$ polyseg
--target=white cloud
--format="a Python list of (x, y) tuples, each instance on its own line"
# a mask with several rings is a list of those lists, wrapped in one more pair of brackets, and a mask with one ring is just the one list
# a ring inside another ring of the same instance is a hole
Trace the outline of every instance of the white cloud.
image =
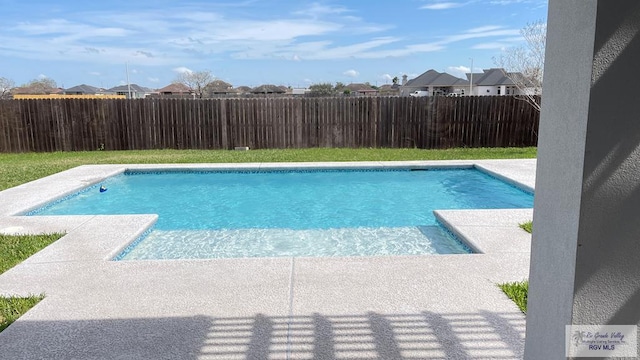
[(421, 6), (420, 9), (433, 10), (443, 10), (462, 7), (470, 4), (477, 3), (482, 3), (482, 5), (496, 5), (501, 6), (517, 4), (532, 3), (540, 3), (546, 6), (547, 0), (489, 0), (491, 1), (483, 0), (452, 1), (436, 0), (432, 0), (432, 2), (428, 4)]
[(522, 3), (526, 1), (524, 0), (493, 0), (489, 2), (491, 3), (489, 4), (496, 5), (509, 5), (513, 4)]
[(50, 60), (87, 62), (93, 64), (116, 64), (121, 65), (128, 60), (130, 64), (135, 63), (143, 65), (170, 65), (180, 61), (180, 59), (173, 58), (173, 54), (158, 58), (137, 57), (132, 55), (134, 50), (129, 48), (127, 43), (119, 42), (114, 42), (114, 45), (105, 45), (101, 46), (98, 52), (92, 50), (96, 48), (85, 46), (83, 42), (75, 41), (71, 41), (64, 43), (53, 43), (45, 37), (28, 37), (3, 33), (0, 36), (0, 42), (3, 46), (3, 52), (5, 56), (27, 59), (41, 60), (43, 58)]
[(435, 3), (429, 4), (421, 6), (420, 8), (422, 9), (433, 10), (442, 10), (454, 8), (461, 7), (465, 5), (464, 3), (446, 2), (439, 2)]
[(317, 3), (313, 3), (311, 6), (305, 9), (294, 12), (294, 14), (299, 15), (304, 15), (313, 17), (317, 17), (325, 15), (341, 14), (350, 11), (346, 8), (341, 6), (333, 6), (333, 7)]
[(158, 83), (160, 80), (159, 78), (155, 77), (149, 77), (146, 79), (150, 82), (154, 83)]
[(453, 75), (462, 78), (466, 78), (466, 73), (467, 73), (471, 72), (470, 67), (464, 66), (451, 66), (447, 68), (447, 72), (448, 72)]
[(12, 29), (31, 35), (52, 35), (55, 42), (67, 40), (76, 40), (85, 38), (106, 37), (124, 37), (130, 33), (125, 29), (112, 27), (101, 27), (72, 22), (65, 19), (50, 19), (39, 23), (34, 23), (26, 22), (20, 23)]
[(496, 41), (479, 43), (472, 46), (472, 49), (489, 50), (493, 50), (498, 49), (503, 50), (518, 44), (524, 41), (524, 38), (520, 36), (516, 37), (512, 37), (500, 39)]
[(440, 44), (436, 43), (427, 43), (423, 44), (416, 44), (407, 46), (406, 49), (408, 53), (423, 52), (429, 52), (438, 51), (444, 49), (444, 48), (445, 47)]
[[(394, 55), (392, 51), (379, 49), (380, 47), (397, 42), (399, 38), (385, 37), (383, 38), (376, 38), (363, 42), (354, 44), (331, 47), (331, 42), (324, 42), (308, 43), (308, 53), (304, 55), (304, 59), (315, 60), (342, 59), (353, 58), (380, 58)], [(299, 47), (293, 46), (297, 53), (301, 52)]]
[(206, 33), (198, 34), (200, 40), (207, 44), (213, 41), (267, 41), (290, 40), (304, 36), (316, 36), (333, 32), (339, 31), (344, 25), (329, 22), (319, 21), (312, 21), (294, 20), (282, 19), (284, 20), (260, 21), (236, 21), (224, 22), (212, 29), (206, 30)]
[(506, 29), (500, 28), (488, 27), (487, 29), (477, 28), (468, 30), (460, 34), (451, 35), (444, 38), (437, 43), (446, 44), (470, 39), (490, 37), (505, 36), (515, 36), (520, 33), (520, 29)]
[(384, 79), (382, 80), (389, 82), (387, 81), (392, 81), (393, 79), (393, 77), (389, 74), (383, 74), (382, 76), (381, 74), (381, 79)]
[(249, 50), (232, 52), (231, 56), (240, 59), (276, 58), (290, 59), (297, 56), (306, 60), (351, 59), (377, 59), (391, 57), (400, 57), (409, 56), (419, 53), (434, 52), (444, 50), (448, 44), (466, 40), (497, 37), (503, 37), (503, 41), (512, 41), (519, 33), (519, 29), (510, 29), (493, 25), (473, 28), (462, 32), (447, 36), (429, 43), (413, 44), (402, 46), (391, 46), (403, 40), (397, 37), (379, 37), (358, 43), (336, 46), (332, 42), (327, 40), (298, 43), (283, 44), (274, 48), (272, 44), (255, 45)]
[(359, 74), (359, 72), (355, 70), (351, 69), (344, 72), (343, 71), (343, 75), (354, 78), (358, 76)]
[(180, 74), (187, 73), (189, 74), (193, 72), (192, 70), (186, 67), (182, 66), (181, 67), (177, 67), (173, 69), (171, 69), (175, 72)]
[(305, 9), (293, 12), (293, 15), (301, 16), (304, 17), (304, 22), (317, 21), (321, 18), (324, 18), (331, 23), (338, 24), (351, 34), (362, 34), (378, 32), (387, 30), (393, 27), (388, 25), (368, 23), (359, 17), (351, 15), (350, 14), (355, 12), (345, 6), (330, 6), (318, 3), (314, 3)]
[(99, 76), (102, 74), (99, 72), (93, 71), (88, 73), (91, 75), (95, 76)]
[[(295, 61), (349, 59), (377, 59), (407, 57), (446, 49), (448, 44), (471, 39), (483, 39), (484, 43), (476, 45), (482, 47), (501, 38), (517, 36), (520, 31), (493, 25), (478, 27), (421, 43), (408, 42), (403, 36), (377, 36), (364, 35), (391, 29), (389, 25), (369, 22), (354, 16), (355, 12), (344, 6), (328, 6), (318, 1), (301, 10), (266, 20), (224, 12), (229, 7), (217, 6), (215, 12), (204, 5), (174, 5), (166, 9), (141, 12), (125, 12), (118, 10), (107, 12), (57, 14), (68, 18), (22, 23), (0, 33), (3, 56), (25, 58), (121, 65), (127, 61), (131, 67), (152, 66), (165, 66), (179, 73), (192, 71), (180, 64), (189, 64), (194, 67), (212, 59), (273, 59)], [(424, 6), (441, 9), (469, 5), (473, 0), (428, 1)], [(358, 34), (353, 39), (343, 34)]]
[(390, 56), (400, 56), (403, 54), (395, 54), (393, 50), (383, 50), (379, 48), (396, 42), (400, 39), (389, 37), (381, 37), (358, 43), (338, 46), (333, 46), (332, 41), (315, 41), (302, 43), (288, 44), (283, 44), (275, 48), (271, 45), (266, 43), (254, 46), (249, 50), (238, 51), (230, 53), (233, 58), (242, 59), (277, 58), (290, 59), (296, 56), (305, 60), (322, 60), (339, 59), (362, 58), (380, 58)]
[[(0, 35), (4, 55), (33, 59), (69, 60), (117, 64), (127, 61), (131, 64), (148, 65), (175, 65), (193, 58), (194, 51), (198, 51), (200, 57), (209, 57), (213, 54), (224, 54), (248, 52), (256, 55), (244, 57), (273, 57), (273, 51), (292, 44), (300, 37), (325, 36), (343, 31), (355, 34), (379, 31), (388, 27), (367, 23), (361, 20), (347, 21), (341, 16), (332, 16), (327, 20), (310, 19), (301, 15), (262, 20), (246, 17), (232, 17), (202, 9), (198, 6), (177, 5), (165, 10), (152, 10), (144, 12), (124, 12), (117, 10), (110, 12), (65, 14), (69, 19), (61, 19), (27, 22), (10, 27)], [(310, 9), (317, 13), (338, 14), (348, 11), (343, 8), (326, 8), (316, 4)], [(91, 19), (90, 24), (84, 19)]]
[(464, 73), (469, 73), (471, 69), (470, 67), (462, 66), (451, 66), (447, 68), (449, 69), (447, 70)]
[(505, 28), (503, 26), (487, 25), (489, 26), (485, 26), (473, 28), (466, 31), (468, 33), (479, 33), (497, 30)]
[(361, 35), (390, 29), (388, 25), (368, 22), (351, 15), (352, 11), (344, 6), (328, 6), (318, 2), (310, 5), (306, 9), (276, 18), (263, 19), (225, 14), (225, 6), (217, 7), (216, 13), (203, 5), (178, 5), (162, 10), (151, 10), (143, 12), (124, 12), (120, 10), (96, 12), (58, 14), (59, 18), (19, 23), (0, 35), (0, 42), (3, 46), (3, 54), (12, 57), (86, 62), (116, 64), (127, 62), (131, 65), (144, 66), (174, 66), (196, 60), (214, 57), (218, 55), (239, 59), (291, 59), (295, 61), (311, 59), (315, 60), (357, 58), (378, 58), (390, 56), (401, 56), (415, 51), (408, 48), (401, 48), (399, 53), (385, 46), (400, 40), (388, 37), (379, 37), (367, 39), (354, 43), (345, 43), (341, 34), (345, 33)]
[(39, 74), (37, 77), (38, 79), (43, 80), (48, 78), (48, 76), (44, 74)]
[[(348, 23), (326, 22), (313, 20), (299, 21), (295, 20), (259, 21), (231, 20), (222, 25), (211, 28), (208, 23), (186, 24), (187, 30), (179, 29), (170, 23), (152, 35), (141, 37), (118, 38), (112, 45), (100, 44), (98, 53), (86, 50), (99, 48), (87, 45), (85, 40), (69, 40), (65, 43), (53, 45), (37, 37), (22, 37), (18, 34), (0, 34), (0, 40), (7, 55), (33, 59), (47, 58), (67, 61), (71, 59), (95, 63), (121, 64), (126, 61), (133, 65), (172, 66), (194, 60), (194, 50), (200, 58), (209, 58), (219, 55), (239, 59), (288, 59), (292, 60), (375, 59), (410, 56), (421, 53), (441, 51), (450, 43), (471, 39), (519, 36), (519, 30), (503, 28), (494, 25), (475, 28), (426, 43), (399, 45), (404, 40), (399, 37), (375, 37), (354, 43), (334, 42), (333, 32), (352, 29)], [(136, 26), (153, 24), (160, 21), (151, 14), (141, 14)], [(299, 37), (309, 38), (318, 40), (300, 41)]]

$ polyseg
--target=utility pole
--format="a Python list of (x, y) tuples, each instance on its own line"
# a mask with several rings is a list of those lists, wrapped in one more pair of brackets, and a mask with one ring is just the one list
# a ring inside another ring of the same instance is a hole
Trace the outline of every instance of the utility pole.
[(471, 59), (470, 78), (469, 92), (469, 96), (473, 95), (472, 94), (473, 82), (473, 58), (469, 58)]
[(131, 99), (131, 88), (129, 79), (129, 75), (128, 62), (126, 62), (126, 77), (127, 81), (128, 95), (128, 99)]

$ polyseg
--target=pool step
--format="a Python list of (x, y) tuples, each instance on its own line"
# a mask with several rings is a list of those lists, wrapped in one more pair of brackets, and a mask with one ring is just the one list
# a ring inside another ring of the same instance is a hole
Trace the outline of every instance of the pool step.
[(191, 259), (216, 258), (277, 257), (365, 256), (408, 255), (468, 253), (468, 249), (458, 242), (455, 237), (439, 226), (420, 226), (416, 227), (347, 228), (298, 230), (290, 229), (247, 229), (174, 231), (154, 230), (143, 240), (125, 255), (119, 257), (123, 260), (146, 259)]

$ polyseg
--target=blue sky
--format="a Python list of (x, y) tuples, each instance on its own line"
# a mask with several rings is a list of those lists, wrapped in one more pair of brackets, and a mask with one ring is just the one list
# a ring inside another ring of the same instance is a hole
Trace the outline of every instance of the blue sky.
[(153, 88), (160, 88), (172, 82), (181, 71), (209, 70), (217, 78), (231, 83), (235, 86), (269, 84), (303, 87), (320, 82), (368, 82), (379, 85), (390, 83), (393, 77), (407, 74), (411, 78), (431, 69), (463, 77), (473, 63), (475, 71), (494, 66), (493, 58), (506, 48), (521, 45), (520, 28), (534, 21), (547, 19), (547, 0), (368, 0), (336, 1), (276, 0), (218, 1), (136, 0), (80, 1), (0, 0), (0, 21), (3, 25), (0, 35), (0, 76), (12, 79), (18, 86), (35, 78), (50, 77), (63, 88), (83, 84), (108, 88), (126, 83), (126, 69), (128, 64), (130, 82)]

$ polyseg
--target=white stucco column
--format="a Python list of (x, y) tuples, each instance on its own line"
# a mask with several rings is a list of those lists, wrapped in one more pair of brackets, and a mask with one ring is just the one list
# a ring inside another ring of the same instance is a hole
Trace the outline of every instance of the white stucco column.
[(548, 22), (544, 86), (538, 149), (538, 163), (535, 201), (525, 359), (560, 359), (565, 357), (565, 324), (639, 324), (640, 320), (640, 96), (636, 89), (640, 76), (640, 2), (635, 0), (550, 0)]

